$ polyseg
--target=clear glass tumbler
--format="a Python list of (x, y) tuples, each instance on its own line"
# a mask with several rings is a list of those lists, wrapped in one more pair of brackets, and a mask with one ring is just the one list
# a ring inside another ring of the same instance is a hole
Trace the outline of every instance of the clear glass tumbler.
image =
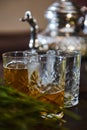
[(64, 102), (64, 106), (67, 107), (71, 107), (77, 105), (79, 102), (79, 89), (80, 79), (80, 75), (81, 59), (81, 53), (78, 51), (74, 51), (66, 50), (68, 51), (57, 50), (57, 54), (65, 57), (66, 59), (66, 74), (65, 87), (65, 91)]
[(27, 93), (28, 95), (28, 78), (27, 63), (27, 57), (24, 53), (23, 51), (13, 51), (11, 52), (7, 52), (2, 54), (3, 62), (4, 75), (5, 83), (7, 86), (10, 86), (18, 90), (19, 91), (24, 92), (22, 93)]
[[(28, 73), (29, 89), (29, 95), (30, 95), (44, 102), (47, 102), (52, 104), (58, 107), (55, 108), (61, 107), (62, 109), (64, 105), (64, 94), (65, 78), (65, 70), (66, 62), (65, 58), (61, 56), (57, 56), (57, 55), (53, 53), (48, 53), (44, 54), (39, 54), (29, 55), (28, 64)], [(53, 114), (57, 114), (60, 118), (63, 116), (63, 112), (58, 112), (58, 111), (56, 108), (53, 112)]]

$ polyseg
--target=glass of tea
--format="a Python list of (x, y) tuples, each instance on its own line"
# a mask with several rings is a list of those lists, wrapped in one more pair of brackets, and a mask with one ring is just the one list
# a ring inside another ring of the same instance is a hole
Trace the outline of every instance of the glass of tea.
[(24, 92), (22, 93), (27, 93), (28, 95), (28, 78), (27, 63), (27, 57), (24, 53), (23, 51), (13, 51), (11, 52), (7, 52), (2, 54), (3, 61), (4, 77), (5, 82), (6, 86), (10, 86), (18, 90), (19, 91)]
[(54, 51), (50, 51), (47, 53), (43, 54), (29, 55), (28, 60), (28, 75), (29, 91), (29, 95), (34, 97), (44, 102), (50, 103), (54, 105), (56, 109), (54, 110), (52, 114), (55, 114), (61, 118), (63, 117), (63, 112), (57, 110), (58, 107), (63, 108), (64, 102), (64, 94), (65, 78), (66, 59), (62, 56), (60, 56), (56, 55)]

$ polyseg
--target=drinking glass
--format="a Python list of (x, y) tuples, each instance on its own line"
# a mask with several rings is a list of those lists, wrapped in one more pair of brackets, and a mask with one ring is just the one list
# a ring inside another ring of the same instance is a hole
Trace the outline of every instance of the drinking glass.
[(56, 54), (52, 53), (48, 53), (44, 54), (39, 54), (29, 55), (28, 58), (28, 73), (29, 89), (29, 95), (34, 97), (41, 101), (53, 104), (55, 106), (57, 106), (55, 110), (54, 109), (53, 114), (57, 114), (61, 119), (63, 115), (63, 112), (58, 112), (57, 108), (59, 107), (63, 108), (64, 104), (64, 94), (65, 78), (65, 69), (66, 61), (64, 57), (62, 56), (57, 56)]
[(19, 91), (24, 92), (22, 93), (27, 93), (28, 95), (28, 78), (27, 63), (27, 57), (23, 51), (14, 51), (10, 52), (7, 52), (2, 54), (3, 61), (4, 77), (5, 82), (6, 86), (10, 86), (18, 90)]
[(67, 107), (71, 107), (77, 105), (79, 102), (79, 89), (80, 79), (80, 75), (81, 59), (81, 53), (78, 51), (74, 51), (66, 50), (68, 51), (57, 50), (57, 54), (65, 57), (66, 59), (66, 73), (65, 88), (64, 102), (64, 106)]

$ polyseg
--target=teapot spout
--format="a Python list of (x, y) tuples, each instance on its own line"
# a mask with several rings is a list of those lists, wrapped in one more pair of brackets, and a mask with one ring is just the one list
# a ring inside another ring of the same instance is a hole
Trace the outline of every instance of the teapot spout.
[(30, 25), (30, 36), (29, 45), (29, 49), (34, 49), (38, 48), (39, 44), (38, 46), (37, 33), (39, 28), (37, 24), (36, 20), (32, 15), (30, 11), (26, 11), (24, 17), (20, 19), (20, 21), (25, 22), (25, 21), (29, 23), (28, 24)]

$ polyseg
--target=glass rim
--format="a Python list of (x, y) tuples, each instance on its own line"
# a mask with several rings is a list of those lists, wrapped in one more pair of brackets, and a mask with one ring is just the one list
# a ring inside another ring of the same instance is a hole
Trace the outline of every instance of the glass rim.
[[(30, 57), (28, 57), (28, 63), (36, 63), (37, 62), (46, 63), (49, 59), (52, 60), (55, 59), (63, 63), (66, 63), (66, 57), (62, 56), (59, 56), (55, 54), (56, 55), (49, 55), (48, 57), (48, 54), (38, 54), (36, 55), (30, 55)], [(51, 59), (51, 58), (52, 58), (53, 59)], [(47, 59), (48, 59), (48, 60), (47, 61)]]
[(7, 51), (9, 52), (4, 52), (2, 55), (2, 57), (24, 57), (22, 56), (26, 57), (26, 55), (24, 55), (24, 51)]
[(47, 52), (43, 54), (44, 53), (40, 53), (36, 52), (34, 53), (26, 51), (7, 51), (9, 52), (4, 52), (2, 55), (3, 59), (4, 57), (15, 58), (19, 58), (23, 57), (28, 58), (28, 57), (37, 56), (39, 58), (43, 58), (48, 56), (49, 55), (50, 57), (52, 57), (50, 56), (55, 57), (62, 60), (67, 58), (64, 57), (66, 56), (57, 55), (56, 53), (52, 55), (53, 54), (49, 54), (47, 53)]
[(78, 50), (57, 50), (57, 54), (59, 52), (58, 56), (59, 55), (62, 55), (62, 53), (64, 57), (70, 57), (77, 56), (77, 55), (81, 56), (81, 52)]

